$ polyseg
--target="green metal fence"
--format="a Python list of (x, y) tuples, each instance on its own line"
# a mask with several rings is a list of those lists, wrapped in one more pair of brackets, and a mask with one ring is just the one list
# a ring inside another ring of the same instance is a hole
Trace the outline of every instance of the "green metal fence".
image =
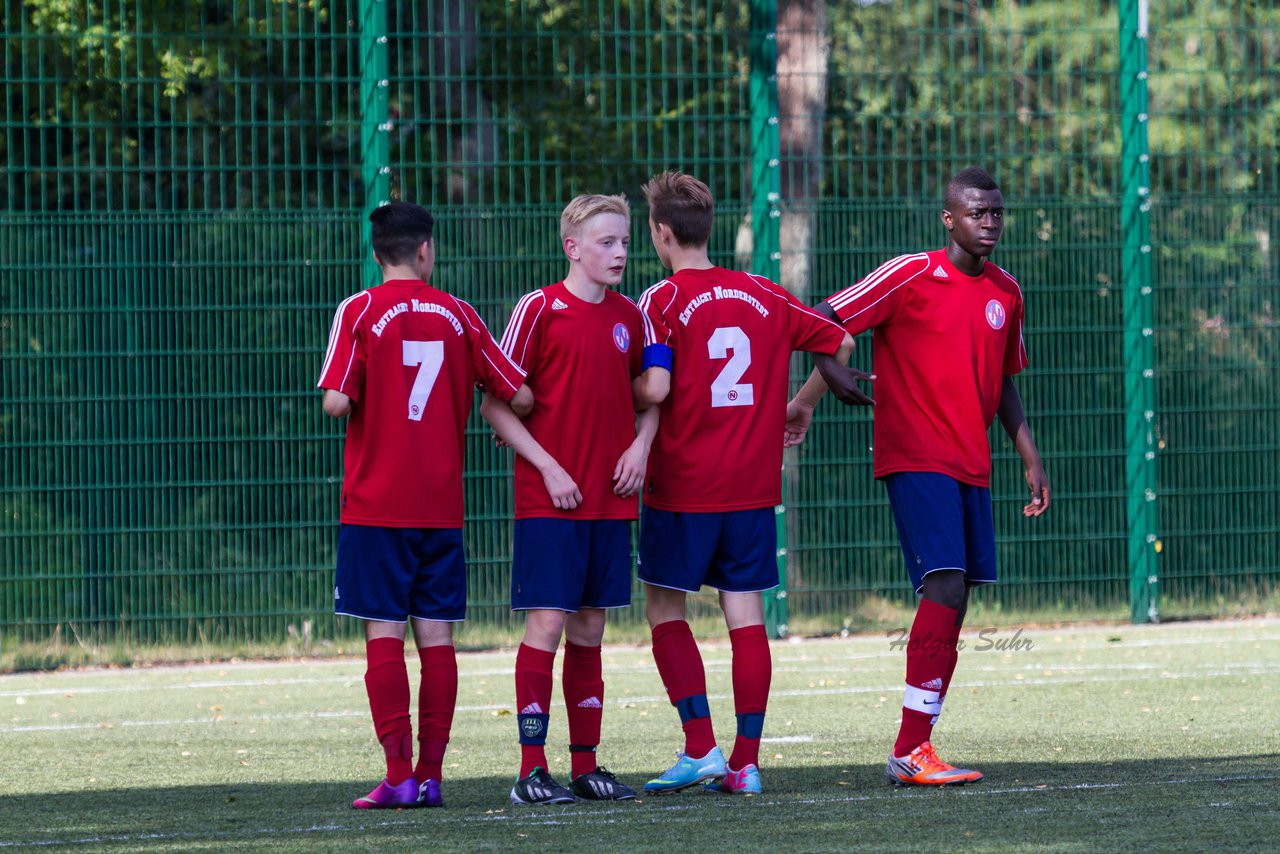
[[(561, 277), (557, 212), (578, 191), (626, 192), (634, 199), (633, 254), (623, 290), (633, 297), (662, 274), (649, 246), (637, 188), (655, 170), (680, 167), (708, 181), (718, 199), (715, 259), (772, 274), (814, 303), (895, 254), (943, 245), (937, 210), (944, 180), (962, 166), (982, 163), (1001, 181), (1011, 213), (997, 261), (1023, 282), (1032, 368), (1018, 381), (1055, 489), (1050, 515), (1024, 521), (1020, 463), (1006, 438), (993, 431), (995, 506), (1003, 584), (983, 593), (986, 607), (1018, 612), (1152, 616), (1273, 608), (1280, 569), (1277, 281), (1280, 4), (1169, 0), (1146, 13), (1140, 2), (923, 2), (496, 0), (341, 0), (102, 4), (5, 0), (5, 91), (0, 146), (0, 639), (40, 643), (56, 633), (147, 642), (203, 638), (235, 645), (276, 642), (306, 620), (317, 638), (344, 632), (329, 614), (342, 430), (321, 415), (313, 385), (333, 306), (374, 277), (363, 240), (366, 210), (389, 196), (421, 201), (439, 215), (437, 282), (473, 302), (498, 333), (519, 294)], [(773, 602), (775, 620), (809, 632), (874, 621), (883, 604), (911, 601), (882, 491), (871, 478), (870, 415), (826, 402), (810, 442), (787, 458), (786, 598)], [(499, 638), (506, 629), (511, 462), (472, 420), (468, 483), (472, 637)]]

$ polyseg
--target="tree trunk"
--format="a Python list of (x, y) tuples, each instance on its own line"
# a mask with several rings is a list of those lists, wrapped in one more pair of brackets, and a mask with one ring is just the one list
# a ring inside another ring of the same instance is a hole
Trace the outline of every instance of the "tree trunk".
[(809, 302), (812, 288), (812, 247), (816, 210), (823, 174), (823, 129), (827, 96), (827, 66), (830, 53), (825, 0), (780, 0), (778, 24), (778, 98), (779, 102), (782, 206), (780, 227), (781, 283), (803, 301)]
[[(814, 296), (825, 297), (829, 287), (815, 296), (812, 275), (812, 246), (823, 172), (823, 141), (830, 43), (827, 31), (826, 0), (780, 0), (778, 12), (778, 89), (781, 174), (780, 283), (808, 305)], [(784, 470), (784, 502), (794, 504), (798, 494), (798, 472), (793, 451)], [(789, 591), (804, 587), (805, 566), (793, 556), (787, 559), (787, 586)], [(796, 541), (794, 514), (788, 514), (788, 544)], [(811, 361), (797, 357), (805, 373)]]
[(479, 14), (473, 0), (423, 0), (420, 13), (428, 24), (427, 51), (432, 76), (430, 114), (440, 149), (447, 155), (448, 199), (453, 204), (477, 203), (483, 180), (492, 174), (497, 163), (499, 146), (494, 110), (473, 73), (478, 47)]

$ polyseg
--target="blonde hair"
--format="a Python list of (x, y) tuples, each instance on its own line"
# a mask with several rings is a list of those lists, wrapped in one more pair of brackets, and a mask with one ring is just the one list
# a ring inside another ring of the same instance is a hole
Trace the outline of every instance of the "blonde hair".
[(714, 221), (714, 200), (708, 185), (691, 176), (677, 171), (670, 171), (656, 175), (643, 185), (642, 191), (650, 207), (650, 217), (655, 224), (666, 224), (671, 228), (673, 236), (681, 246), (703, 246), (709, 241)]
[(583, 225), (593, 217), (602, 214), (616, 214), (625, 218), (630, 224), (630, 210), (624, 195), (608, 195), (592, 194), (576, 196), (564, 209), (560, 219), (560, 231), (562, 243), (566, 238), (578, 236)]

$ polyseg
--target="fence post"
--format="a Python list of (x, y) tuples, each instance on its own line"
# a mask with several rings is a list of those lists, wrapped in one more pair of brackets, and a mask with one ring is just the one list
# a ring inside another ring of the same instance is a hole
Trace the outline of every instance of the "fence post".
[[(780, 277), (780, 190), (781, 184), (777, 76), (777, 0), (750, 0), (750, 83), (749, 87), (752, 170), (751, 175), (752, 271), (776, 280)], [(779, 587), (764, 600), (766, 625), (771, 637), (786, 636), (788, 618), (786, 576), (786, 504), (776, 507), (778, 543), (777, 554)]]
[(1121, 282), (1123, 293), (1123, 336), (1128, 557), (1132, 623), (1158, 621), (1158, 605), (1156, 471), (1154, 428), (1155, 390), (1150, 229), (1151, 193), (1148, 139), (1147, 0), (1123, 0), (1119, 8), (1119, 92), (1122, 106), (1121, 159), (1123, 194), (1121, 217), (1123, 239)]
[(364, 213), (361, 224), (361, 245), (358, 250), (363, 258), (370, 285), (381, 282), (381, 274), (369, 248), (371, 227), (367, 216), (377, 207), (390, 201), (389, 72), (386, 0), (359, 0), (360, 21), (359, 40), (360, 76), (361, 167), (364, 196)]

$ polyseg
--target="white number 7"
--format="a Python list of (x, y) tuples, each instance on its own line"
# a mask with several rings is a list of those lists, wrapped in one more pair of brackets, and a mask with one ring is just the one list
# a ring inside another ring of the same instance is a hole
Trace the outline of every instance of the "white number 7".
[(444, 349), (442, 341), (414, 341), (404, 340), (403, 345), (403, 366), (419, 366), (408, 400), (408, 419), (419, 422), (423, 416), (426, 402), (439, 375), (443, 362)]
[(711, 385), (712, 407), (750, 406), (754, 404), (754, 393), (752, 384), (739, 382), (751, 363), (751, 351), (749, 338), (740, 327), (717, 327), (708, 341), (709, 356), (715, 360), (731, 356)]

